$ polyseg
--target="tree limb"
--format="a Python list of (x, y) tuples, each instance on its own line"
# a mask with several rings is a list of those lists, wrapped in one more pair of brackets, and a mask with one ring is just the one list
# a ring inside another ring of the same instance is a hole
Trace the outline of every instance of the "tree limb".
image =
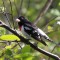
[(50, 6), (53, 0), (47, 0), (46, 4), (44, 6), (41, 10), (40, 12), (39, 10), (39, 13), (37, 17), (34, 22), (35, 26), (37, 24), (40, 19), (41, 21), (42, 16), (46, 13)]
[(1, 21), (0, 22), (0, 27), (2, 27), (6, 29), (18, 37), (19, 37), (20, 41), (25, 43), (26, 44), (31, 45), (29, 46), (36, 50), (40, 52), (45, 55), (55, 59), (56, 60), (60, 60), (59, 56), (56, 55), (46, 51), (36, 46), (30, 42), (28, 42), (30, 41), (26, 39), (20, 35), (15, 31), (9, 27), (4, 23)]

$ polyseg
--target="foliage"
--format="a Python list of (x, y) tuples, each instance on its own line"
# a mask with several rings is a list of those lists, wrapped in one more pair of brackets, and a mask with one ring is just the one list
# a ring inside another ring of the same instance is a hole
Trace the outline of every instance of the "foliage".
[(4, 35), (0, 36), (0, 39), (3, 40), (11, 41), (16, 40), (20, 41), (18, 37), (14, 35), (9, 34), (11, 35)]
[[(38, 16), (39, 10), (40, 12), (42, 8), (45, 4), (47, 0), (23, 0), (23, 3), (22, 1), (21, 3), (22, 0), (0, 0), (0, 19), (12, 28), (14, 28), (18, 30), (17, 23), (15, 22), (15, 18), (17, 18), (20, 14), (26, 17), (32, 22), (34, 22), (37, 16)], [(7, 43), (0, 43), (0, 60), (45, 60), (43, 59), (48, 60), (48, 59), (49, 58), (44, 55), (38, 52), (33, 49), (28, 45), (26, 45), (22, 43), (20, 43), (21, 47), (14, 42), (10, 43), (6, 42)], [(58, 43), (60, 42), (60, 0), (54, 0), (50, 7), (50, 8), (47, 12), (37, 24), (37, 26), (47, 33), (49, 37), (53, 40)], [(0, 42), (4, 40), (5, 41), (15, 41), (15, 40), (19, 41), (19, 38), (8, 31), (1, 27), (0, 28)], [(46, 43), (48, 44), (48, 48), (47, 46), (43, 46), (41, 43), (37, 43), (39, 44), (37, 45), (47, 51), (51, 52), (53, 49), (55, 45), (56, 44), (51, 43), (47, 41)], [(52, 53), (57, 54), (60, 58), (60, 52), (59, 54), (60, 50), (60, 46), (57, 46)], [(20, 9), (21, 7), (21, 11), (20, 13)], [(20, 4), (22, 3), (22, 5)], [(52, 58), (51, 60), (53, 60)]]

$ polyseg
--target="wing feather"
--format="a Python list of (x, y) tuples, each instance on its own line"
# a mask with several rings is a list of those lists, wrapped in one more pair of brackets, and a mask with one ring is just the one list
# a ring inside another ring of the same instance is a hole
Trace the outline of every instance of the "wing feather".
[(24, 29), (27, 33), (28, 34), (36, 40), (40, 42), (45, 45), (47, 45), (42, 39), (40, 34), (39, 33), (36, 29), (36, 28), (31, 26), (30, 24), (26, 24), (25, 28)]

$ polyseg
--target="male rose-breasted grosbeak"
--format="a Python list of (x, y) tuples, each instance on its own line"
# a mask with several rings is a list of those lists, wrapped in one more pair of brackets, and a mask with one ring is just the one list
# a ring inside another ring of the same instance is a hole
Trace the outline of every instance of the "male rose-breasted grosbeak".
[(43, 39), (42, 38), (42, 37), (46, 39), (51, 42), (53, 41), (51, 40), (50, 39), (41, 29), (40, 29), (27, 20), (25, 17), (21, 16), (15, 20), (18, 22), (18, 25), (21, 32), (25, 35), (27, 39), (31, 39), (31, 37), (45, 45), (47, 45)]

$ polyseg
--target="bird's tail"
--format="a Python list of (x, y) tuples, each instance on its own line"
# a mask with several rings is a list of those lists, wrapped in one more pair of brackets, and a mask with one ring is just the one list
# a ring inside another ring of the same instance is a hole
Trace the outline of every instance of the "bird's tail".
[(53, 40), (48, 37), (44, 36), (44, 38), (48, 41), (57, 45), (57, 43), (53, 41)]
[(50, 39), (46, 39), (57, 46), (60, 46), (60, 43), (57, 43), (53, 41), (53, 40), (49, 38)]
[(53, 41), (53, 40), (49, 38), (50, 39), (46, 39), (52, 43), (56, 44), (57, 46), (57, 43)]

